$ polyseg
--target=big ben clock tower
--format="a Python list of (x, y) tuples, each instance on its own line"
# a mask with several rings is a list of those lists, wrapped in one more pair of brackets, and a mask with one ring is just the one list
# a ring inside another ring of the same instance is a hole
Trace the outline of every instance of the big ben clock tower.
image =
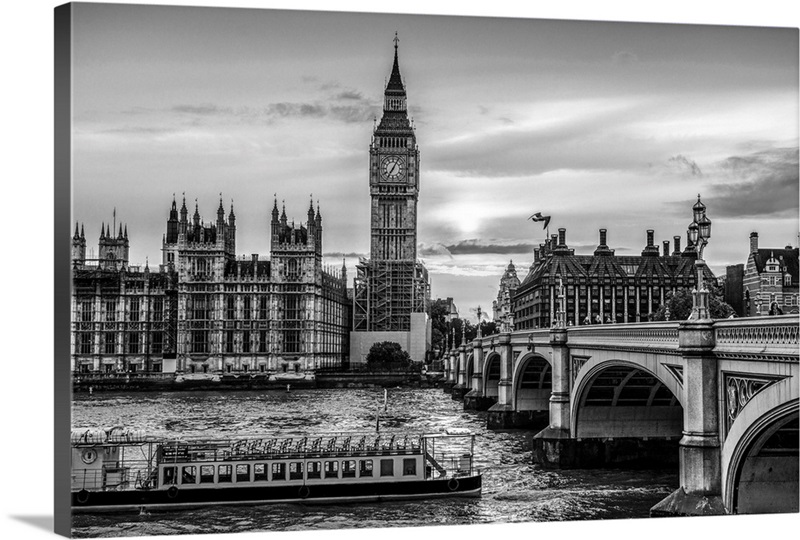
[(372, 261), (416, 261), (416, 242), (417, 204), (419, 189), (419, 152), (414, 131), (408, 118), (405, 88), (401, 78), (398, 59), (398, 39), (395, 34), (395, 50), (393, 67), (384, 95), (383, 115), (373, 134), (370, 150), (371, 237), (370, 249)]
[(369, 184), (371, 200), (370, 243), (370, 259), (361, 261), (357, 266), (354, 287), (353, 320), (350, 348), (350, 363), (363, 363), (372, 344), (389, 339), (398, 342), (414, 361), (423, 361), (430, 346), (431, 323), (429, 318), (430, 290), (427, 271), (422, 263), (417, 260), (417, 206), (419, 190), (419, 151), (414, 130), (408, 118), (406, 91), (400, 73), (398, 57), (398, 39), (395, 33), (393, 67), (384, 92), (383, 115), (373, 132), (369, 155)]

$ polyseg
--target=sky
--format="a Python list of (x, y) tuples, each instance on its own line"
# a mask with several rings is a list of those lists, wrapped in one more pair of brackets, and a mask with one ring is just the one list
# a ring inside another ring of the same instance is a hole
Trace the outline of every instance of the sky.
[(512, 259), (522, 280), (533, 259), (533, 249), (546, 238), (541, 226), (526, 219), (536, 211), (551, 216), (550, 233), (566, 227), (568, 244), (580, 255), (594, 251), (600, 227), (608, 229), (608, 244), (619, 255), (640, 253), (646, 243), (646, 229), (654, 229), (656, 244), (680, 234), (684, 246), (692, 206), (700, 193), (714, 228), (704, 256), (717, 276), (729, 265), (746, 262), (750, 232), (758, 231), (762, 247), (798, 245), (798, 29), (383, 14), (87, 4), (77, 4), (73, 24), (73, 218), (85, 226), (88, 247), (95, 250), (102, 222), (128, 225), (132, 264), (157, 264), (173, 194), (193, 211), (196, 199), (203, 220), (214, 221), (221, 194), (227, 211), (232, 200), (237, 218), (237, 254), (269, 254), (268, 226), (274, 197), (285, 202), (288, 218), (303, 221), (311, 197), (323, 215), (325, 263), (339, 268), (344, 257), (351, 277), (358, 259), (369, 255), (368, 148), (375, 118), (380, 118), (384, 84), (391, 71), (395, 31), (399, 37), (399, 59), (421, 155), (418, 231), (419, 253), (430, 272), (433, 297), (453, 297), (462, 316), (474, 316), (475, 307), (490, 308), (506, 265)]

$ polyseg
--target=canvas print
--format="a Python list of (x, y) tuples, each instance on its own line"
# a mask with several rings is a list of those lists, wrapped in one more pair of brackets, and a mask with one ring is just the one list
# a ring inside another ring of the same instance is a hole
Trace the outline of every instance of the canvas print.
[(70, 253), (62, 268), (70, 295), (60, 300), (70, 344), (56, 349), (56, 373), (69, 387), (57, 399), (57, 532), (79, 537), (476, 524), (798, 512), (798, 312), (798, 29), (75, 3), (56, 9), (57, 123), (69, 135), (57, 142), (57, 189), (70, 190), (69, 224), (55, 242)]

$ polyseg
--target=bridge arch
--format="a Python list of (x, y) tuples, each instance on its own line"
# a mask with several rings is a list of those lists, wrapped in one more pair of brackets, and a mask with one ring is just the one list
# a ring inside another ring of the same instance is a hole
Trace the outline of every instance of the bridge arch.
[(487, 356), (484, 362), (483, 373), (483, 387), (482, 392), (484, 397), (489, 398), (497, 399), (499, 395), (499, 384), (501, 376), (501, 356), (498, 352), (491, 351)]
[(512, 403), (515, 411), (549, 411), (549, 402), (552, 389), (552, 368), (549, 358), (537, 353), (528, 353), (516, 362), (513, 376)]
[(674, 438), (676, 443), (681, 438), (683, 430), (683, 409), (680, 391), (676, 392), (674, 384), (668, 384), (668, 379), (640, 364), (624, 360), (612, 359), (584, 366), (573, 388), (570, 432), (574, 438)]
[(798, 466), (800, 459), (798, 444), (799, 403), (797, 387), (789, 377), (768, 386), (753, 396), (741, 410), (733, 422), (723, 445), (721, 458), (724, 504), (730, 513), (798, 512)]
[(474, 351), (469, 351), (466, 358), (465, 372), (466, 384), (467, 386), (471, 386), (471, 380), (473, 375), (474, 365)]

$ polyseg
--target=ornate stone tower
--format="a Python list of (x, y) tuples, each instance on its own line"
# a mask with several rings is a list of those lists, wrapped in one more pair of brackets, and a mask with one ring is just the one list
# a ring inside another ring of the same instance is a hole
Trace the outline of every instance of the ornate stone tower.
[(372, 343), (389, 339), (399, 342), (415, 361), (423, 361), (430, 347), (430, 321), (428, 317), (430, 293), (427, 271), (421, 262), (417, 261), (417, 205), (419, 193), (419, 151), (414, 130), (408, 116), (406, 92), (400, 73), (398, 57), (398, 37), (394, 37), (394, 60), (391, 73), (385, 88), (382, 118), (374, 130), (370, 146), (369, 165), (369, 184), (371, 200), (370, 243), (370, 259), (359, 261), (354, 286), (353, 321), (350, 356), (351, 363), (362, 363)]
[(395, 51), (393, 67), (384, 95), (383, 116), (373, 134), (370, 149), (371, 240), (371, 260), (376, 261), (416, 261), (416, 243), (417, 205), (419, 190), (419, 151), (414, 130), (408, 118), (405, 88), (400, 74), (398, 58), (398, 39), (395, 35)]
[(315, 365), (316, 330), (320, 300), (312, 286), (321, 282), (323, 273), (321, 244), (322, 228), (322, 217), (318, 209), (314, 212), (313, 203), (309, 205), (306, 223), (295, 226), (294, 221), (288, 222), (284, 206), (279, 216), (276, 198), (272, 211), (271, 229), (270, 278), (273, 295), (273, 309), (270, 320), (272, 352), (280, 358), (275, 367), (278, 371), (289, 371), (312, 370)]
[(119, 225), (118, 233), (114, 236), (114, 227), (110, 227), (106, 230), (105, 223), (101, 227), (101, 232), (98, 244), (99, 250), (98, 257), (100, 266), (105, 269), (119, 269), (128, 265), (129, 257), (129, 243), (127, 230), (127, 226)]
[(81, 265), (85, 264), (86, 254), (86, 242), (83, 225), (81, 225), (79, 233), (78, 223), (76, 221), (75, 231), (72, 238), (71, 249), (71, 259), (74, 265)]

